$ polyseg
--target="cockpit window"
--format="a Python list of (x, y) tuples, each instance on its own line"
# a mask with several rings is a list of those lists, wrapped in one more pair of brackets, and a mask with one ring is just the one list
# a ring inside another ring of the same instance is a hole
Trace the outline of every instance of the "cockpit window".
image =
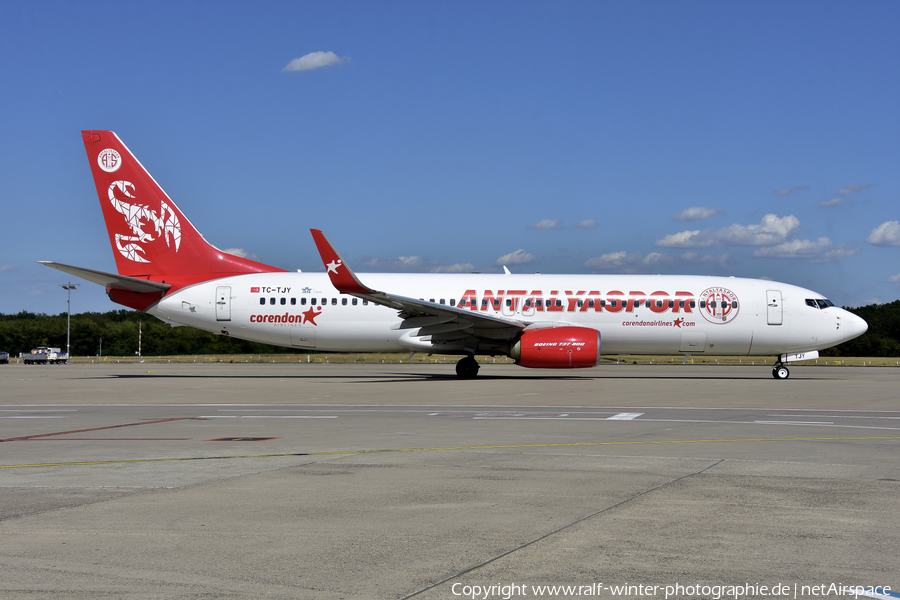
[(805, 301), (806, 305), (813, 308), (822, 309), (835, 306), (830, 300), (824, 299), (806, 299)]

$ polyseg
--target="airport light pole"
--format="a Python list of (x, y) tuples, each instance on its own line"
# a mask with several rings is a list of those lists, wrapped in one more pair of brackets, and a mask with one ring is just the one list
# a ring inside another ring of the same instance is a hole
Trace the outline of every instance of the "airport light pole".
[(66, 364), (69, 364), (70, 358), (70, 316), (71, 312), (70, 310), (71, 290), (75, 289), (80, 284), (74, 284), (70, 283), (60, 285), (63, 289), (67, 290), (67, 339)]

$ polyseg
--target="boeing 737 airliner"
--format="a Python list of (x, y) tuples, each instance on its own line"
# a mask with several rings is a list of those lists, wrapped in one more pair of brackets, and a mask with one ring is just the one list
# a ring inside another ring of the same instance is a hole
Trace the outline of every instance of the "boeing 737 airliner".
[(775, 356), (774, 378), (788, 378), (786, 363), (818, 357), (818, 351), (859, 336), (867, 330), (866, 322), (812, 291), (775, 281), (727, 277), (619, 275), (417, 274), (355, 274), (320, 230), (310, 230), (326, 269), (325, 273), (289, 272), (223, 252), (208, 243), (115, 134), (109, 131), (82, 131), (83, 138), (117, 266), (117, 274), (50, 262), (43, 264), (105, 286), (112, 302), (146, 312), (173, 325), (186, 325), (223, 335), (299, 349), (338, 352), (419, 352), (461, 355), (456, 370), (461, 379), (477, 376), (476, 354), (509, 356), (525, 368), (575, 368), (597, 366), (603, 345), (604, 354), (683, 354)]

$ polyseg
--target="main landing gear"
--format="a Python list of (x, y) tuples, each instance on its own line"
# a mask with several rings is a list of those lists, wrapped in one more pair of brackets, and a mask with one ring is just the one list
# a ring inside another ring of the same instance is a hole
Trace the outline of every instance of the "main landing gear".
[(786, 379), (790, 376), (790, 372), (788, 368), (784, 364), (779, 362), (774, 365), (772, 372), (774, 379)]
[(458, 361), (456, 365), (456, 373), (460, 379), (471, 379), (476, 377), (480, 366), (473, 356), (466, 356)]

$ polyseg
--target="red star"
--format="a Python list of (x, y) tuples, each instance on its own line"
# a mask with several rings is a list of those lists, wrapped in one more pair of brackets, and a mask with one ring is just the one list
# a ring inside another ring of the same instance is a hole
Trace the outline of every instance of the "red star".
[(303, 317), (303, 322), (300, 324), (311, 323), (316, 326), (315, 318), (319, 316), (322, 311), (322, 307), (314, 307), (307, 311), (302, 313)]
[(674, 320), (674, 326), (680, 328), (681, 328), (681, 325), (684, 321), (685, 320), (681, 318)]

